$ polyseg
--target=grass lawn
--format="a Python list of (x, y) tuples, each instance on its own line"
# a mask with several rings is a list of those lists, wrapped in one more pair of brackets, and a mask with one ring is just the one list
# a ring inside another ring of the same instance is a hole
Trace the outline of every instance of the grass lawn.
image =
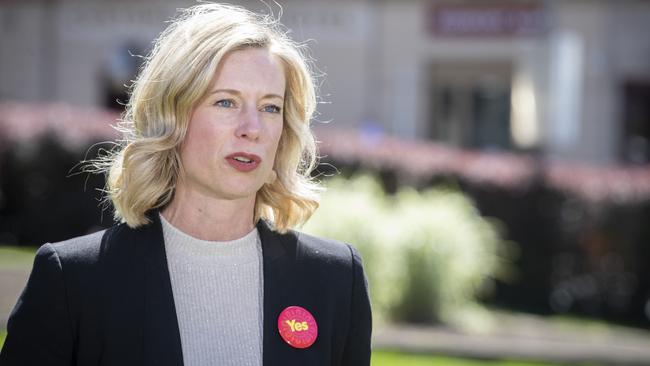
[(392, 366), (396, 365), (403, 366), (498, 366), (557, 366), (555, 364), (531, 362), (508, 360), (481, 360), (457, 358), (438, 356), (419, 354), (408, 354), (396, 352), (384, 351), (374, 351), (372, 355), (372, 366)]
[[(0, 309), (7, 314), (11, 309), (15, 303), (17, 294), (14, 294), (13, 287), (17, 287), (19, 292), (25, 283), (14, 284), (15, 281), (12, 274), (16, 272), (28, 272), (31, 268), (37, 248), (31, 247), (22, 247), (0, 246)], [(3, 324), (0, 324), (0, 348), (3, 344), (6, 336), (6, 330), (2, 328)], [(7, 296), (7, 290), (11, 294)]]
[[(471, 360), (436, 356), (422, 355), (406, 354), (394, 352), (380, 351), (374, 351), (372, 357), (372, 366), (393, 366), (397, 365), (404, 366), (497, 366), (553, 366), (550, 364), (508, 361), (489, 361)], [(0, 330), (0, 348), (3, 346), (6, 335), (6, 330)]]
[(21, 269), (30, 270), (36, 253), (37, 248), (33, 247), (0, 246), (0, 269), (6, 270), (9, 269)]

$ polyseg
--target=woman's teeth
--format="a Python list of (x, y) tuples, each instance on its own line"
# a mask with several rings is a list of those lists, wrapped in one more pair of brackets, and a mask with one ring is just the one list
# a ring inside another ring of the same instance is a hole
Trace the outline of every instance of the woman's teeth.
[(234, 159), (241, 162), (248, 163), (252, 162), (252, 160), (242, 157), (236, 156), (238, 157), (234, 157)]

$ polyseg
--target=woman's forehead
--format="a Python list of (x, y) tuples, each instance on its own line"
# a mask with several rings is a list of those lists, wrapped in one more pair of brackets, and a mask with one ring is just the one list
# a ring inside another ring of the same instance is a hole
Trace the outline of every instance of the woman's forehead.
[(234, 51), (227, 54), (223, 57), (217, 70), (212, 86), (212, 90), (226, 89), (244, 91), (259, 91), (268, 94), (284, 95), (285, 85), (285, 72), (282, 61), (265, 48), (246, 48), (246, 49)]

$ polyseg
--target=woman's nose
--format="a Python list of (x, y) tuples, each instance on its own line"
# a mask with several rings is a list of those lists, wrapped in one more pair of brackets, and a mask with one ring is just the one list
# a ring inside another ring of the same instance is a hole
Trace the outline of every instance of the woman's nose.
[(257, 110), (253, 108), (248, 108), (242, 110), (239, 123), (235, 134), (239, 137), (254, 140), (258, 139), (261, 131), (261, 123), (260, 116)]

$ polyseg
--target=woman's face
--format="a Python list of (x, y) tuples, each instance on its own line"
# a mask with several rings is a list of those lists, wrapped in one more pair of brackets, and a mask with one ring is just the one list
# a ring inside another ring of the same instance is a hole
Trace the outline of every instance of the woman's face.
[(191, 196), (222, 199), (254, 199), (257, 192), (270, 177), (283, 126), (283, 113), (285, 86), (285, 74), (280, 60), (262, 48), (250, 48), (229, 53), (222, 59), (207, 97), (194, 109), (180, 154), (184, 169), (176, 190), (186, 190)]

